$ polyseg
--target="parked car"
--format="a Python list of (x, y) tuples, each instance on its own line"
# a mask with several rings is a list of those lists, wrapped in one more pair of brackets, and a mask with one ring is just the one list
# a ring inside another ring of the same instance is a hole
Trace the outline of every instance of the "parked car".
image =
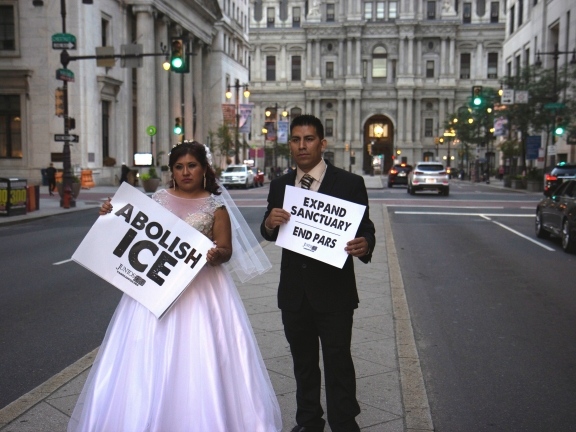
[(254, 174), (248, 165), (243, 164), (241, 165), (231, 165), (227, 167), (225, 171), (221, 175), (220, 180), (223, 185), (228, 188), (230, 187), (237, 186), (246, 188), (250, 187), (254, 187)]
[(412, 170), (412, 166), (405, 163), (395, 165), (389, 170), (387, 184), (389, 189), (396, 185), (407, 185), (408, 181), (408, 175)]
[(436, 190), (441, 195), (449, 196), (449, 177), (444, 166), (440, 163), (436, 162), (418, 162), (413, 170), (408, 174), (408, 185), (407, 192), (412, 195), (414, 195), (416, 191), (425, 190)]
[(552, 191), (561, 184), (567, 179), (572, 179), (576, 178), (576, 164), (568, 164), (564, 162), (560, 162), (554, 167), (550, 173), (545, 176), (544, 183), (544, 191)]
[(258, 168), (256, 167), (252, 167), (251, 169), (254, 175), (254, 182), (255, 186), (259, 186), (262, 187), (264, 184), (264, 172)]
[(560, 185), (557, 189), (544, 192), (546, 197), (537, 205), (535, 223), (536, 236), (540, 238), (546, 238), (552, 235), (561, 237), (562, 248), (567, 252), (576, 252), (576, 180), (567, 180)]

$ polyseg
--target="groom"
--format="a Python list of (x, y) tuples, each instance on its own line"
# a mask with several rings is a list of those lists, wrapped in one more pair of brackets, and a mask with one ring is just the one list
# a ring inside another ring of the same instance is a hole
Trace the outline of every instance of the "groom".
[(356, 397), (355, 372), (350, 349), (352, 336), (353, 314), (359, 303), (352, 257), (357, 257), (364, 263), (370, 262), (375, 243), (375, 228), (369, 217), (368, 198), (363, 178), (335, 167), (322, 159), (322, 154), (327, 145), (321, 120), (311, 115), (300, 115), (293, 120), (290, 127), (290, 150), (297, 164), (297, 170), (271, 181), (267, 209), (261, 227), (261, 232), (265, 239), (272, 241), (276, 240), (280, 226), (289, 220), (290, 214), (282, 208), (286, 185), (304, 188), (366, 206), (366, 210), (354, 239), (348, 242), (345, 249), (350, 256), (341, 269), (286, 249), (282, 251), (281, 272), (278, 293), (278, 305), (281, 310), (285, 333), (292, 354), (297, 388), (296, 396), (297, 402), (296, 425), (291, 432), (323, 432), (325, 423), (320, 399), (321, 389), (321, 375), (319, 365), (319, 341), (322, 345), (328, 421), (333, 432), (355, 432), (360, 430), (355, 418), (361, 412)]

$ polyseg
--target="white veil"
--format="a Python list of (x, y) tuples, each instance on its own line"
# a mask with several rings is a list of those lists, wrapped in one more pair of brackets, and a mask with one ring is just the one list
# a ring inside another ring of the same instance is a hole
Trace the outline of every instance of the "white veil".
[(218, 180), (217, 184), (222, 192), (220, 198), (223, 200), (230, 217), (232, 233), (232, 242), (233, 252), (230, 260), (225, 265), (230, 272), (236, 274), (242, 283), (243, 283), (269, 270), (272, 266), (265, 253), (242, 215), (228, 192)]

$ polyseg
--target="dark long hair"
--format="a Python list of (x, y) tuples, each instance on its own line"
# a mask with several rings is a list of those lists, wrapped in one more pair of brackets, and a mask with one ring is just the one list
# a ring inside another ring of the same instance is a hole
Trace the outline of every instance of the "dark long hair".
[[(207, 159), (206, 149), (204, 145), (195, 141), (184, 141), (183, 143), (179, 144), (173, 148), (169, 155), (169, 160), (168, 164), (171, 172), (173, 173), (173, 168), (178, 159), (187, 154), (191, 155), (199, 162), (202, 167), (206, 169), (205, 178), (206, 176), (206, 185), (205, 190), (215, 195), (220, 195), (221, 193), (216, 182), (216, 176), (214, 171)], [(175, 185), (172, 174), (172, 180), (168, 185), (171, 189)]]

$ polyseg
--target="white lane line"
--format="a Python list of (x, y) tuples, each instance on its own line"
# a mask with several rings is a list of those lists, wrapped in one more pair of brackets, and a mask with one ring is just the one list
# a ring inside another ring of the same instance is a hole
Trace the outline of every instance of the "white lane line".
[(479, 215), (484, 218), (519, 236), (549, 251), (555, 251), (554, 249), (547, 246), (521, 233), (499, 222), (491, 220), (490, 218), (484, 216), (487, 216), (485, 215)]
[(67, 263), (72, 261), (72, 259), (68, 259), (66, 260), (54, 263), (52, 264), (55, 265), (59, 265)]
[(425, 215), (439, 215), (462, 216), (472, 216), (481, 217), (485, 216), (498, 217), (534, 217), (534, 214), (500, 214), (496, 213), (492, 214), (486, 213), (470, 213), (448, 212), (429, 212), (407, 211), (396, 211), (393, 213), (398, 214)]
[(402, 207), (433, 208), (438, 208), (461, 209), (488, 209), (492, 210), (497, 209), (504, 209), (504, 207), (498, 206), (455, 206), (433, 205), (420, 205), (398, 204), (387, 204), (387, 207)]

